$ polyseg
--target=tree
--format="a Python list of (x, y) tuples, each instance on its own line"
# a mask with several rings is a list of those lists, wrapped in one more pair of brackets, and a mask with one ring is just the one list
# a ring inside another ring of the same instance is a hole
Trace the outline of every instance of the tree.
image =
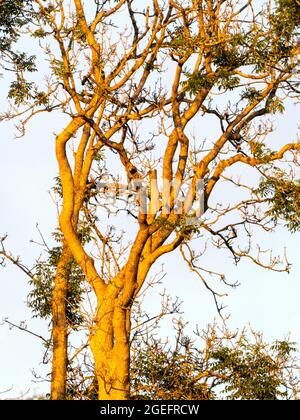
[[(299, 399), (299, 367), (293, 353), (296, 351), (294, 344), (287, 340), (279, 341), (269, 344), (264, 341), (262, 335), (247, 328), (240, 332), (231, 333), (227, 328), (214, 325), (209, 326), (206, 331), (197, 334), (197, 341), (184, 334), (184, 326), (180, 321), (177, 326), (177, 335), (174, 346), (152, 336), (148, 343), (138, 340), (137, 350), (134, 354), (131, 373), (133, 398), (157, 400), (212, 400), (216, 399), (237, 400), (266, 400)], [(200, 337), (203, 343), (199, 342)]]
[[(67, 332), (66, 307), (71, 266), (74, 261), (82, 271), (96, 298), (95, 319), (90, 328), (90, 344), (93, 355), (100, 399), (125, 399), (129, 397), (130, 338), (132, 306), (156, 261), (164, 255), (179, 249), (187, 265), (212, 292), (217, 303), (218, 293), (212, 289), (206, 276), (216, 276), (226, 283), (224, 275), (197, 263), (200, 257), (192, 248), (192, 239), (212, 240), (218, 248), (227, 249), (237, 263), (242, 258), (248, 258), (260, 265), (272, 269), (289, 270), (289, 264), (281, 266), (277, 258), (264, 259), (264, 249), (254, 253), (251, 238), (251, 228), (269, 231), (275, 227), (276, 222), (270, 213), (270, 199), (261, 197), (254, 175), (242, 181), (234, 178), (234, 167), (242, 174), (250, 167), (254, 173), (267, 178), (274, 165), (299, 151), (300, 142), (283, 142), (276, 151), (266, 144), (271, 127), (266, 117), (284, 110), (284, 101), (299, 97), (299, 2), (290, 0), (272, 1), (258, 8), (250, 1), (201, 0), (160, 2), (155, 0), (147, 7), (133, 0), (93, 2), (87, 6), (80, 0), (42, 2), (35, 0), (32, 32), (51, 64), (45, 88), (26, 81), (17, 67), (16, 74), (25, 82), (25, 89), (10, 90), (9, 96), (14, 105), (5, 118), (21, 115), (21, 129), (25, 129), (31, 118), (43, 111), (64, 113), (70, 119), (65, 128), (56, 138), (56, 154), (62, 191), (62, 199), (59, 223), (64, 242), (57, 263), (52, 303), (53, 338), (52, 399), (62, 399), (65, 395), (67, 352)], [(118, 215), (128, 214), (133, 233), (115, 232), (120, 223), (110, 227), (110, 217), (112, 210)], [(220, 186), (225, 184), (233, 188), (236, 198), (229, 202), (216, 203)], [(122, 171), (130, 187), (125, 200), (135, 198), (135, 207), (119, 207), (125, 199), (119, 175)], [(84, 242), (81, 229), (83, 219), (97, 243), (97, 252)], [(192, 123), (208, 131), (208, 139), (204, 141), (205, 133), (198, 129), (194, 139), (187, 129)], [(107, 193), (114, 189), (115, 203), (109, 203)], [(99, 218), (99, 208), (104, 208), (107, 213)], [(67, 149), (72, 144), (72, 155)]]

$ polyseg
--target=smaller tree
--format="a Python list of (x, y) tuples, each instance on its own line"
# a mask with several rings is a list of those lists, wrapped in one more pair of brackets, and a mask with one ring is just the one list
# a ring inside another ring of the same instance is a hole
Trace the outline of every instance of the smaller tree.
[(299, 369), (294, 354), (296, 350), (295, 345), (288, 340), (279, 341), (269, 344), (264, 341), (262, 335), (248, 328), (240, 332), (232, 333), (225, 327), (219, 328), (215, 325), (209, 326), (207, 330), (201, 333), (197, 333), (197, 339), (201, 339), (203, 346), (196, 345), (196, 341), (185, 335), (183, 323), (177, 323), (177, 338), (174, 346), (152, 336), (147, 344), (141, 340), (137, 343), (131, 371), (132, 391), (132, 398), (137, 399), (166, 400), (212, 400), (216, 399), (235, 400), (286, 400), (299, 398)]

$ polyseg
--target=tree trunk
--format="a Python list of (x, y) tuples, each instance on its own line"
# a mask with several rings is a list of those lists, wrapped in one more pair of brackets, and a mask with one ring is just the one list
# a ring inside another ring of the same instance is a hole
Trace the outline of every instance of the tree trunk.
[(94, 356), (95, 368), (98, 386), (98, 396), (99, 400), (125, 400), (129, 399), (130, 393), (130, 383), (129, 379), (130, 367), (130, 309), (121, 308), (116, 300), (112, 300), (106, 299), (98, 309), (97, 322), (95, 330), (90, 339), (90, 345)]
[(67, 299), (69, 271), (70, 261), (72, 257), (71, 253), (68, 247), (64, 245), (60, 259), (57, 266), (57, 270), (55, 278), (53, 295), (52, 300), (52, 319), (53, 323), (52, 332), (53, 354), (51, 380), (51, 400), (64, 400), (66, 396), (67, 364), (67, 335), (66, 302)]

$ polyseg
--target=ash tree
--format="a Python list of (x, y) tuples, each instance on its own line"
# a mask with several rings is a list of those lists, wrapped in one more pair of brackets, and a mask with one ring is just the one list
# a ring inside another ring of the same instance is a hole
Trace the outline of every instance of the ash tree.
[[(271, 115), (285, 112), (285, 104), (299, 99), (299, 1), (281, 0), (258, 4), (251, 1), (212, 0), (166, 1), (153, 0), (148, 2), (130, 0), (110, 1), (52, 0), (48, 1), (32, 0), (31, 24), (25, 28), (36, 42), (37, 52), (50, 63), (45, 85), (29, 82), (24, 91), (18, 89), (9, 91), (11, 106), (3, 117), (9, 119), (19, 116), (21, 135), (32, 119), (43, 111), (63, 114), (69, 121), (55, 139), (61, 191), (59, 225), (62, 237), (62, 246), (57, 259), (52, 298), (53, 350), (51, 399), (64, 399), (66, 394), (68, 321), (66, 317), (69, 285), (75, 262), (81, 271), (80, 277), (92, 290), (95, 303), (89, 325), (89, 343), (93, 356), (99, 399), (127, 399), (130, 393), (130, 346), (132, 306), (146, 283), (151, 269), (161, 257), (178, 250), (184, 263), (211, 292), (220, 310), (219, 294), (212, 285), (213, 279), (227, 283), (223, 273), (206, 266), (205, 253), (208, 244), (228, 251), (237, 264), (244, 257), (265, 268), (281, 271), (290, 270), (289, 264), (253, 244), (257, 231), (267, 232), (274, 229), (279, 218), (289, 218), (289, 211), (275, 212), (271, 199), (275, 190), (266, 185), (279, 167), (288, 181), (296, 185), (297, 173), (289, 171), (288, 163), (295, 168), (300, 143), (291, 139), (280, 139), (279, 144), (272, 144)], [(87, 226), (91, 233), (94, 246), (83, 239), (82, 226)], [(27, 82), (23, 69), (15, 66), (16, 77)], [(130, 187), (129, 193), (122, 191), (122, 176)], [(114, 189), (113, 204), (107, 195)], [(221, 193), (229, 190), (227, 198)]]

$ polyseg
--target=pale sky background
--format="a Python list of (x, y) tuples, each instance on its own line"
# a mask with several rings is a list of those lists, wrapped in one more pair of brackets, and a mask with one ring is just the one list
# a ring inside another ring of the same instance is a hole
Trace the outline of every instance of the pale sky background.
[[(54, 132), (58, 132), (62, 122), (56, 115), (46, 114), (32, 121), (26, 137), (15, 140), (13, 123), (0, 123), (0, 237), (8, 232), (7, 248), (15, 255), (20, 255), (23, 261), (31, 265), (39, 253), (39, 247), (29, 243), (30, 239), (39, 240), (35, 226), (37, 222), (48, 240), (57, 223), (55, 207), (48, 192), (53, 185), (53, 178), (58, 174), (54, 151)], [(292, 339), (300, 344), (300, 311), (299, 307), (300, 287), (300, 260), (299, 255), (300, 233), (290, 234), (285, 228), (279, 228), (274, 234), (270, 234), (266, 243), (265, 237), (258, 237), (257, 242), (263, 241), (264, 248), (273, 247), (278, 253), (286, 247), (292, 270), (290, 275), (266, 271), (247, 262), (240, 263), (238, 267), (234, 266), (228, 255), (213, 253), (206, 256), (208, 265), (222, 272), (226, 272), (228, 280), (241, 282), (241, 286), (236, 290), (228, 289), (229, 297), (223, 301), (228, 307), (226, 312), (232, 315), (229, 323), (233, 328), (242, 327), (251, 322), (253, 329), (263, 331), (266, 339), (271, 340), (284, 338), (290, 331)], [(17, 396), (30, 389), (30, 394), (48, 392), (48, 384), (32, 383), (31, 368), (42, 373), (44, 368), (39, 365), (43, 351), (42, 343), (36, 338), (16, 330), (9, 330), (7, 326), (0, 326), (0, 392), (14, 386), (11, 392), (0, 397)], [(191, 330), (198, 324), (201, 328), (218, 316), (211, 296), (194, 275), (190, 273), (178, 255), (171, 255), (159, 261), (156, 268), (163, 262), (167, 273), (163, 285), (174, 297), (178, 295), (183, 302), (184, 319), (190, 322)], [(0, 268), (0, 320), (7, 317), (16, 324), (25, 321), (34, 332), (43, 335), (47, 326), (44, 322), (33, 320), (31, 312), (26, 308), (26, 297), (29, 291), (28, 279), (16, 268), (8, 263), (6, 269)], [(291, 105), (284, 116), (276, 117), (276, 137), (287, 142), (295, 140), (298, 121), (298, 110)], [(1, 111), (5, 109), (5, 91), (9, 80), (1, 79), (0, 84)], [(155, 310), (159, 288), (148, 295), (147, 306)]]

